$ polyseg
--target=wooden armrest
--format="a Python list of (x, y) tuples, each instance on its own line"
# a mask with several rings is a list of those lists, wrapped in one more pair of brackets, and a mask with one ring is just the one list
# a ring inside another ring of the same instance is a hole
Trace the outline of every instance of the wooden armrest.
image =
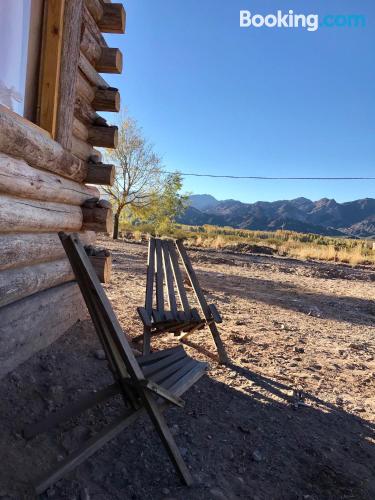
[(146, 327), (152, 327), (152, 323), (150, 315), (144, 307), (137, 307), (137, 311), (139, 315), (141, 320)]

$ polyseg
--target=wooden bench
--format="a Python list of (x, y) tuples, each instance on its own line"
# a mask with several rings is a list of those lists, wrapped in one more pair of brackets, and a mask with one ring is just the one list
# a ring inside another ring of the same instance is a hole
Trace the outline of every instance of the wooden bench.
[[(186, 339), (194, 332), (209, 327), (218, 352), (219, 361), (227, 364), (228, 358), (218, 330), (216, 325), (222, 322), (222, 318), (214, 304), (208, 304), (200, 285), (185, 248), (181, 240), (162, 239), (150, 237), (149, 243), (145, 301), (145, 306), (137, 309), (144, 327), (143, 335), (136, 337), (135, 341), (143, 339), (143, 353), (147, 355), (150, 351), (151, 337), (157, 335), (165, 333), (172, 333), (181, 341), (212, 357), (217, 358), (200, 346)], [(190, 305), (189, 299), (179, 261), (179, 256), (188, 279), (188, 283), (195, 295), (200, 311)]]
[(88, 458), (142, 415), (148, 414), (155, 427), (176, 470), (186, 485), (192, 485), (192, 477), (181, 455), (161, 411), (171, 404), (181, 407), (185, 405), (181, 397), (206, 371), (207, 364), (195, 360), (189, 357), (181, 346), (136, 358), (122, 330), (117, 318), (77, 235), (67, 235), (61, 232), (59, 235), (66, 252), (95, 327), (96, 332), (106, 353), (108, 364), (114, 378), (114, 383), (97, 392), (86, 395), (68, 407), (50, 415), (45, 421), (28, 426), (24, 431), (24, 436), (29, 440), (39, 433), (45, 432), (59, 424), (120, 393), (124, 402), (124, 413), (118, 419), (87, 441), (85, 445), (57, 464), (55, 468), (37, 481), (35, 487), (36, 493), (40, 494), (66, 474)]

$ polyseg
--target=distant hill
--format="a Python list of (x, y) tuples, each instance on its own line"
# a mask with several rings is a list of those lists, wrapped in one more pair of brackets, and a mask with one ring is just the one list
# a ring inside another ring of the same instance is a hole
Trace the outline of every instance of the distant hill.
[(204, 194), (190, 196), (190, 205), (178, 221), (185, 224), (196, 225), (211, 224), (221, 226), (230, 226), (236, 228), (259, 230), (270, 230), (285, 229), (308, 233), (312, 233), (330, 236), (344, 236), (366, 238), (375, 237), (375, 199), (368, 198), (344, 203), (338, 203), (333, 199), (324, 198), (317, 201), (301, 198), (271, 202), (258, 202), (251, 204), (245, 203), (235, 200), (224, 200), (220, 201), (209, 195)]

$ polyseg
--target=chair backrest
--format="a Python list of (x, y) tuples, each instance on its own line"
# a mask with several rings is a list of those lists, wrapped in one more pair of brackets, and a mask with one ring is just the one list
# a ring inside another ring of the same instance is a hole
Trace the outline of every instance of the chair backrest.
[[(149, 242), (146, 292), (145, 301), (145, 308), (150, 317), (155, 312), (154, 305), (161, 319), (165, 317), (165, 312), (172, 316), (169, 318), (176, 321), (183, 320), (190, 320), (192, 316), (191, 309), (185, 288), (174, 240), (156, 238), (150, 237)], [(168, 305), (168, 311), (166, 311), (166, 301)], [(181, 309), (183, 312), (183, 319), (181, 316)]]
[(61, 232), (59, 236), (71, 265), (82, 294), (95, 327), (98, 336), (106, 353), (108, 362), (115, 377), (119, 381), (129, 378), (137, 385), (139, 382), (144, 380), (144, 375), (135, 357), (130, 345), (112, 308), (111, 304), (104, 291), (77, 234), (68, 234)]

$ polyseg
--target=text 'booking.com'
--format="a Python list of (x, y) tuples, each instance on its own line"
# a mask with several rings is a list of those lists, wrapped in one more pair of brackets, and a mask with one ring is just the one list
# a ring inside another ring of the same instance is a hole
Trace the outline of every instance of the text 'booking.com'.
[(248, 10), (240, 10), (240, 28), (294, 28), (305, 29), (311, 32), (315, 32), (321, 28), (362, 28), (366, 27), (366, 16), (359, 14), (335, 15), (331, 14), (320, 16), (317, 14), (296, 14), (292, 9), (286, 13), (280, 10), (273, 14), (262, 15), (260, 14), (254, 14)]

